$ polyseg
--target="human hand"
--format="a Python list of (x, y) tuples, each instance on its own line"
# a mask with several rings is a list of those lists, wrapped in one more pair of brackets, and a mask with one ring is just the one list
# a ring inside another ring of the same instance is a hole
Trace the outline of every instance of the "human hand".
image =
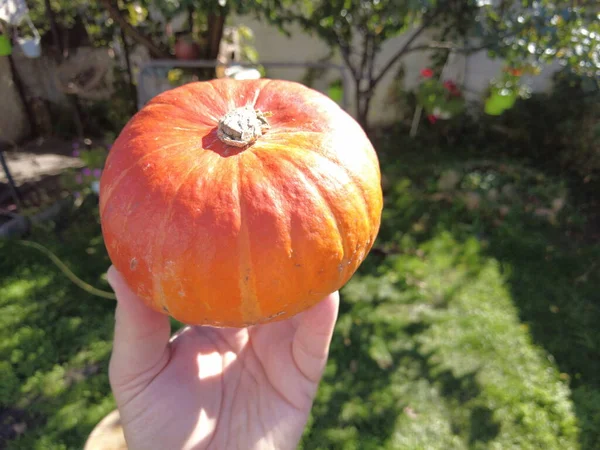
[(118, 298), (113, 351), (109, 371), (110, 382), (119, 410), (129, 450), (233, 449), (295, 449), (300, 440), (327, 360), (330, 342), (338, 311), (339, 296), (335, 292), (309, 310), (283, 321), (241, 329), (202, 327), (186, 327), (170, 339), (170, 323), (168, 317), (146, 307), (127, 286), (115, 267), (110, 267), (108, 279)]

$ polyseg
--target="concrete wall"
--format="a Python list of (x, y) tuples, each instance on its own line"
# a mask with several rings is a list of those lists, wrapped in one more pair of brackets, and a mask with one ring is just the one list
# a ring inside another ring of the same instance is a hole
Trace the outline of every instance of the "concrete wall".
[[(291, 37), (284, 36), (276, 27), (245, 17), (235, 17), (232, 21), (235, 25), (244, 24), (251, 28), (255, 35), (255, 44), (261, 60), (272, 61), (316, 62), (328, 55), (331, 51), (318, 37), (309, 35), (299, 27), (291, 27)], [(488, 58), (485, 51), (468, 56), (456, 55), (448, 62), (446, 77), (465, 84), (466, 97), (470, 100), (481, 99), (491, 79), (500, 73), (502, 62)], [(389, 103), (389, 94), (399, 66), (393, 69), (383, 78), (378, 87), (372, 105), (370, 119), (371, 123), (384, 123), (396, 120), (396, 113)], [(420, 71), (430, 64), (429, 54), (423, 52), (415, 52), (407, 55), (402, 59), (405, 71), (404, 88), (409, 89), (417, 85)], [(410, 35), (402, 35), (386, 42), (376, 62), (378, 70), (392, 57)], [(559, 66), (555, 65), (544, 70), (540, 76), (525, 80), (535, 91), (542, 91), (551, 87), (551, 75)], [(273, 69), (268, 72), (268, 77), (288, 79), (300, 81), (306, 70), (296, 69)], [(324, 79), (313, 87), (324, 90), (329, 82), (340, 75), (332, 72), (324, 75)], [(348, 93), (351, 105), (351, 112), (354, 112), (354, 88)], [(427, 42), (428, 36), (422, 36), (414, 45)], [(329, 62), (342, 64), (341, 58), (337, 57)]]
[[(276, 62), (317, 62), (330, 55), (331, 51), (326, 44), (317, 37), (309, 35), (299, 27), (292, 27), (291, 38), (283, 34), (275, 27), (246, 17), (232, 17), (232, 25), (243, 24), (251, 28), (255, 35), (255, 44), (261, 60)], [(447, 63), (446, 77), (465, 84), (467, 98), (471, 100), (481, 99), (490, 79), (498, 74), (502, 66), (501, 62), (488, 59), (484, 51), (470, 56), (456, 55)], [(67, 100), (57, 87), (54, 77), (56, 66), (54, 61), (43, 56), (38, 59), (31, 60), (26, 58), (15, 48), (15, 62), (30, 96), (46, 99), (54, 103), (63, 103)], [(22, 106), (12, 83), (7, 58), (0, 57), (0, 132), (12, 139), (18, 139), (24, 135), (28, 128)], [(380, 83), (372, 103), (370, 123), (385, 123), (397, 120), (397, 113), (389, 101), (389, 93), (396, 78), (397, 67), (389, 72)], [(402, 59), (405, 71), (404, 89), (412, 88), (417, 84), (420, 71), (429, 65), (429, 55), (423, 52), (413, 52)], [(377, 59), (377, 68), (381, 68), (395, 53), (409, 36), (403, 35), (387, 41)], [(301, 81), (306, 73), (305, 68), (272, 68), (268, 70), (268, 77)], [(558, 66), (556, 65), (544, 71), (540, 76), (527, 80), (535, 92), (547, 89), (551, 86), (551, 76)], [(325, 91), (330, 82), (340, 78), (340, 72), (329, 71), (316, 80), (313, 87)], [(350, 112), (354, 114), (354, 89), (351, 85), (346, 97), (350, 102)], [(141, 62), (148, 57), (143, 51), (139, 56), (135, 51), (135, 62)], [(339, 57), (332, 58), (329, 62), (343, 65)], [(415, 45), (426, 42), (429, 37), (423, 36)], [(104, 49), (95, 51), (108, 52)]]
[[(42, 100), (67, 107), (69, 104), (66, 96), (59, 87), (57, 73), (58, 65), (53, 58), (43, 55), (39, 58), (29, 59), (20, 50), (17, 45), (13, 49), (13, 59), (18, 73), (28, 98)], [(10, 70), (9, 62), (7, 57), (0, 57), (0, 135), (15, 141), (19, 141), (27, 135), (29, 128), (25, 111), (13, 81)], [(87, 62), (94, 61), (109, 67), (114, 63), (110, 57), (108, 49), (86, 47), (82, 47), (72, 54), (67, 64), (76, 70), (81, 67), (87, 66)], [(109, 70), (109, 75), (113, 73)]]
[(28, 132), (29, 128), (28, 126), (26, 113), (11, 75), (10, 67), (8, 57), (0, 57), (0, 140), (12, 141), (16, 142), (23, 138)]

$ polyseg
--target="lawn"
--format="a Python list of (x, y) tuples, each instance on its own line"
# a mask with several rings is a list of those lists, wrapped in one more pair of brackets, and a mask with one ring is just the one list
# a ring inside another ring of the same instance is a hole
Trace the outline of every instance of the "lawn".
[[(600, 293), (600, 246), (588, 240), (585, 219), (567, 183), (510, 161), (486, 160), (452, 150), (391, 138), (377, 139), (385, 180), (386, 205), (382, 229), (376, 247), (353, 280), (343, 289), (341, 312), (332, 346), (331, 357), (301, 447), (305, 449), (600, 449)], [(91, 296), (77, 288), (38, 252), (11, 242), (1, 242), (0, 272), (0, 449), (79, 449), (95, 424), (114, 407), (106, 375), (113, 321), (114, 302)], [(91, 207), (58, 235), (41, 229), (32, 238), (50, 247), (87, 282), (108, 290), (103, 274), (109, 263), (102, 244), (96, 211)]]

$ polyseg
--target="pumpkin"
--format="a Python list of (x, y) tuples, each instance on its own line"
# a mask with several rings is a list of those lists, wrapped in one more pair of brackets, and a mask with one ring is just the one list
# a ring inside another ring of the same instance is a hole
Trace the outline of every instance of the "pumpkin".
[(371, 249), (380, 225), (382, 202), (379, 163), (369, 139), (355, 120), (325, 95), (295, 82), (263, 79), (255, 80), (220, 79), (187, 84), (156, 96), (128, 122), (112, 146), (101, 178), (100, 209), (102, 230), (109, 256), (134, 292), (153, 309), (161, 311), (186, 324), (241, 327), (288, 318), (308, 308), (346, 284)]

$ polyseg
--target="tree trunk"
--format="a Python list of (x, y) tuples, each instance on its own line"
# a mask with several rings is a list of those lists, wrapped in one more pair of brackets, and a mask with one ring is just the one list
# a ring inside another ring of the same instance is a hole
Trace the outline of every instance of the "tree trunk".
[(137, 111), (137, 91), (134, 82), (133, 72), (132, 69), (129, 52), (129, 47), (126, 38), (126, 36), (122, 28), (120, 28), (120, 35), (123, 46), (123, 49), (125, 58), (129, 84), (130, 94), (135, 104), (133, 113)]
[(35, 115), (29, 102), (26, 93), (24, 85), (18, 71), (12, 55), (7, 55), (13, 84), (16, 88), (28, 119), (29, 123), (30, 130), (30, 134), (34, 136), (37, 134), (37, 124)]
[(369, 89), (365, 91), (361, 90), (360, 80), (355, 80), (355, 97), (357, 117), (357, 121), (367, 133), (369, 129), (368, 116), (370, 108), (370, 104), (373, 94), (373, 89)]
[(44, 0), (45, 7), (46, 11), (49, 21), (53, 38), (57, 51), (57, 60), (59, 63), (64, 55), (64, 50), (62, 41), (59, 34), (54, 12), (52, 8), (49, 0)]
[(189, 5), (187, 10), (188, 16), (187, 18), (188, 22), (188, 30), (190, 34), (193, 34), (194, 30), (194, 18), (193, 13), (194, 15), (194, 10), (193, 6)]
[(114, 1), (115, 0), (101, 0), (101, 2), (104, 6), (113, 20), (120, 26), (122, 30), (136, 42), (147, 48), (152, 56), (157, 58), (168, 59), (173, 57), (166, 51), (157, 46), (151, 39), (140, 32), (130, 24), (127, 21), (123, 16)]
[(360, 125), (361, 125), (365, 132), (369, 132), (369, 127), (368, 116), (370, 108), (370, 97), (366, 98), (363, 98), (358, 111), (358, 115), (357, 119)]
[(208, 22), (207, 44), (205, 57), (209, 60), (213, 60), (217, 59), (224, 30), (225, 16), (221, 15), (210, 14), (207, 18)]

